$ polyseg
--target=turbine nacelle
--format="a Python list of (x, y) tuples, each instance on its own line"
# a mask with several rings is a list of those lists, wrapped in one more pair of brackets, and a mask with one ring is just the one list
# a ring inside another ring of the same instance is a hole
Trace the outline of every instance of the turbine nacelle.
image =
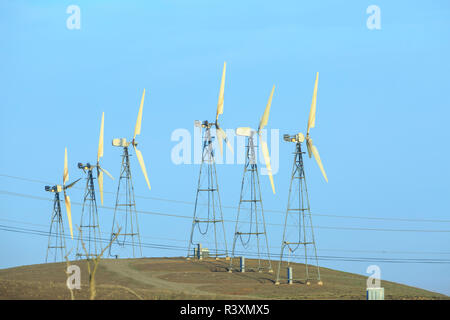
[(94, 166), (89, 163), (84, 164), (82, 163), (78, 163), (78, 168), (83, 170), (85, 170), (83, 171), (92, 170), (98, 166), (94, 165)]
[(249, 127), (240, 127), (236, 129), (236, 135), (242, 136), (251, 137), (256, 133), (257, 133), (257, 131), (252, 129)]
[(293, 135), (285, 134), (283, 137), (284, 141), (289, 142), (299, 143), (303, 143), (305, 141), (305, 137), (304, 137), (303, 133), (299, 133), (295, 135)]
[(59, 185), (54, 185), (56, 186), (45, 186), (45, 191), (57, 193), (59, 193), (63, 191), (63, 186)]
[(217, 123), (215, 122), (210, 122), (206, 120), (203, 121), (197, 120), (194, 121), (194, 125), (195, 127), (204, 128), (211, 128), (215, 126), (218, 127)]
[[(132, 142), (128, 142), (126, 138), (116, 138), (112, 140), (112, 145), (116, 147), (128, 147), (131, 143)], [(137, 145), (136, 141), (135, 143), (134, 141), (134, 145)]]

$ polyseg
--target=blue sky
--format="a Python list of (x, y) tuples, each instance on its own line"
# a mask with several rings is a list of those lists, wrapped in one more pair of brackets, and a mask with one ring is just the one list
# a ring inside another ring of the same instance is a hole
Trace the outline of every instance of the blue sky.
[[(311, 206), (320, 256), (375, 258), (372, 262), (350, 262), (345, 259), (320, 261), (322, 266), (363, 274), (371, 263), (380, 265), (382, 278), (449, 294), (450, 222), (449, 185), (450, 171), (445, 161), (449, 157), (447, 120), (449, 116), (450, 7), (447, 1), (316, 1), (311, 3), (250, 1), (128, 1), (126, 6), (119, 1), (2, 1), (0, 5), (0, 60), (1, 143), (4, 147), (0, 159), (0, 224), (48, 231), (53, 196), (44, 191), (44, 184), (17, 178), (60, 183), (63, 169), (64, 147), (68, 147), (70, 180), (84, 176), (76, 166), (78, 162), (95, 162), (101, 113), (105, 111), (105, 154), (102, 165), (115, 176), (119, 175), (121, 150), (110, 146), (111, 138), (132, 136), (142, 90), (147, 89), (140, 142), (153, 190), (149, 191), (134, 157), (132, 165), (138, 210), (192, 216), (199, 165), (175, 165), (171, 160), (171, 150), (177, 144), (170, 138), (174, 129), (185, 128), (193, 134), (193, 120), (214, 120), (223, 61), (227, 62), (224, 111), (221, 127), (257, 126), (273, 84), (276, 86), (268, 128), (280, 130), (278, 173), (274, 177), (277, 193), (273, 195), (266, 176), (262, 176), (262, 190), (267, 222), (280, 225), (286, 209), (293, 145), (282, 141), (282, 134), (305, 131), (316, 71), (320, 73), (318, 92), (316, 126), (311, 133), (319, 149), (329, 180), (327, 185), (313, 160), (305, 159)], [(0, 230), (0, 268), (44, 262), (47, 237)], [(191, 220), (143, 213), (139, 218), (144, 242), (186, 246)], [(239, 198), (242, 165), (217, 165), (225, 219), (234, 219)], [(368, 30), (366, 8), (374, 3), (381, 9), (381, 30)], [(67, 6), (77, 4), (81, 11), (81, 29), (67, 30)], [(268, 227), (272, 255), (279, 255), (282, 227)], [(144, 248), (144, 256), (182, 256), (184, 251)], [(386, 263), (381, 259), (446, 259), (446, 263)], [(105, 206), (113, 206), (116, 181), (105, 179)], [(112, 221), (112, 210), (99, 208), (102, 231), (109, 232)], [(81, 202), (83, 187), (71, 189), (72, 202)], [(73, 205), (74, 224), (80, 220), (80, 206)], [(226, 224), (226, 232), (230, 244), (234, 225)]]

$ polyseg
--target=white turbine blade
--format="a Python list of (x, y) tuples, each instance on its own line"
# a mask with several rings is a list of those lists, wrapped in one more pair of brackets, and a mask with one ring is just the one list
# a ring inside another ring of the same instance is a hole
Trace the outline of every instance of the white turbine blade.
[(104, 144), (104, 113), (103, 111), (102, 116), (100, 132), (99, 140), (98, 151), (97, 164), (102, 156), (103, 158)]
[(134, 136), (133, 140), (134, 139), (136, 138), (136, 135), (139, 135), (141, 131), (142, 116), (143, 108), (145, 93), (145, 88), (144, 88), (141, 100), (140, 106), (136, 123), (135, 127)]
[(70, 184), (66, 186), (63, 186), (64, 189), (68, 189), (72, 187), (80, 180), (82, 179), (80, 178), (76, 180)]
[(137, 157), (146, 181), (148, 186), (149, 190), (151, 190), (151, 188), (147, 173), (147, 172), (144, 161), (141, 151), (136, 148), (136, 146), (134, 146), (134, 147), (136, 154)]
[(216, 127), (216, 132), (222, 156), (223, 154), (223, 145), (222, 141), (223, 139), (226, 143), (229, 149), (233, 154), (234, 152), (232, 148), (232, 147), (227, 138), (227, 136), (225, 132), (222, 128), (218, 127)]
[(65, 153), (64, 164), (63, 181), (63, 185), (65, 185), (65, 184), (69, 178), (68, 167), (68, 161), (67, 152), (67, 148), (65, 148)]
[(71, 210), (71, 206), (70, 197), (64, 191), (64, 197), (66, 209), (68, 220), (70, 231), (71, 237), (73, 241), (73, 230), (72, 223)]
[(219, 145), (221, 156), (223, 156), (223, 138), (222, 134), (218, 128), (217, 129), (216, 133), (217, 137), (217, 141)]
[(220, 114), (223, 114), (224, 94), (225, 79), (226, 69), (226, 62), (224, 62), (223, 72), (222, 75), (220, 88), (218, 102), (217, 106), (216, 119), (216, 123)]
[(328, 181), (328, 179), (322, 164), (319, 154), (318, 149), (317, 150), (316, 146), (312, 145), (311, 148), (311, 150), (317, 163), (318, 164), (321, 171), (326, 181), (327, 183)]
[(307, 136), (306, 141), (307, 149), (309, 157), (310, 159), (312, 155), (311, 151), (311, 148), (313, 144), (312, 143), (312, 139)]
[(316, 105), (318, 81), (319, 74), (317, 71), (314, 89), (311, 106), (308, 122), (307, 131), (307, 136), (309, 133), (310, 128), (314, 128), (315, 126)]
[(275, 190), (272, 173), (272, 170), (270, 162), (270, 157), (267, 144), (262, 138), (261, 134), (260, 136), (260, 140), (261, 148), (266, 165), (266, 166), (270, 180), (272, 189), (274, 194), (275, 194)]
[(102, 171), (108, 175), (113, 181), (114, 179), (114, 177), (105, 169), (101, 167), (99, 167), (101, 171)]
[(275, 85), (274, 85), (271, 92), (269, 99), (267, 104), (263, 115), (260, 121), (258, 131), (262, 130), (267, 124), (268, 122), (271, 105), (274, 91), (275, 87)]
[(98, 169), (97, 174), (97, 178), (99, 186), (100, 197), (101, 201), (101, 205), (103, 206), (103, 171)]

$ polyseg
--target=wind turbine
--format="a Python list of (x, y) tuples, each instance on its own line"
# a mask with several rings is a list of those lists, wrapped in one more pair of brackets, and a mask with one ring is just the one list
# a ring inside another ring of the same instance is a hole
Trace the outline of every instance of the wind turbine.
[[(320, 277), (320, 269), (318, 264), (316, 244), (315, 241), (306, 181), (304, 169), (302, 143), (306, 141), (307, 150), (310, 158), (313, 155), (319, 167), (326, 182), (328, 181), (317, 147), (313, 145), (313, 141), (310, 135), (310, 129), (315, 127), (317, 93), (319, 73), (317, 71), (315, 82), (311, 106), (307, 125), (306, 138), (301, 132), (294, 135), (284, 134), (284, 141), (295, 143), (295, 147), (293, 167), (291, 177), (288, 202), (285, 218), (284, 230), (281, 249), (279, 265), (277, 273), (276, 284), (280, 284), (280, 271), (282, 263), (284, 250), (287, 248), (290, 254), (295, 253), (297, 249), (303, 249), (304, 253), (305, 272), (302, 276), (292, 280), (304, 281), (309, 285), (311, 280), (317, 280), (319, 285), (323, 284)], [(288, 216), (294, 216), (294, 221), (297, 225), (298, 229), (298, 234), (293, 241), (289, 241), (286, 231)], [(308, 264), (308, 255), (312, 255), (316, 265), (316, 273)], [(289, 267), (289, 260), (287, 266)]]
[[(212, 141), (213, 139), (211, 132), (211, 128), (215, 128), (217, 141), (218, 141), (221, 153), (223, 155), (223, 141), (225, 141), (232, 153), (233, 151), (228, 141), (225, 131), (219, 126), (219, 116), (223, 114), (224, 102), (224, 94), (226, 67), (226, 62), (224, 62), (216, 113), (216, 118), (214, 122), (196, 120), (194, 123), (196, 127), (201, 128), (203, 136), (202, 157), (199, 176), (191, 231), (187, 257), (189, 259), (193, 255), (191, 251), (191, 245), (198, 245), (197, 257), (201, 258), (201, 242), (194, 243), (194, 233), (196, 225), (201, 236), (206, 236), (208, 232), (211, 223), (214, 228), (214, 238), (215, 253), (216, 260), (220, 255), (224, 255), (228, 260), (228, 255), (225, 232), (219, 189), (215, 164), (215, 159)], [(199, 217), (198, 210), (198, 202), (200, 194), (206, 193), (207, 203), (207, 217)], [(222, 227), (225, 249), (219, 250), (216, 224), (220, 223)], [(202, 179), (202, 174), (208, 178), (206, 184)], [(205, 229), (202, 231), (200, 225), (204, 225)], [(202, 172), (206, 166), (206, 173)]]
[[(261, 272), (264, 268), (261, 263), (260, 240), (260, 236), (265, 237), (266, 252), (268, 259), (268, 264), (267, 268), (269, 272), (273, 272), (271, 262), (264, 215), (258, 168), (256, 158), (256, 148), (254, 138), (258, 135), (263, 155), (270, 180), (273, 193), (275, 194), (275, 189), (273, 179), (269, 153), (267, 145), (262, 136), (262, 131), (268, 122), (271, 105), (275, 86), (273, 86), (263, 116), (261, 117), (257, 132), (249, 127), (239, 127), (236, 131), (237, 135), (247, 137), (246, 159), (242, 181), (240, 198), (237, 215), (233, 244), (232, 254), (229, 271), (233, 271), (233, 259), (235, 256), (236, 243), (239, 238), (244, 249), (249, 248), (251, 237), (256, 235), (256, 240), (258, 263), (257, 271)], [(248, 232), (242, 232), (242, 225), (239, 229), (239, 220), (241, 207), (250, 204), (249, 213), (250, 224)], [(250, 197), (245, 195), (245, 190), (250, 190)], [(263, 228), (260, 230), (261, 221), (258, 220), (259, 216), (262, 221)], [(249, 174), (248, 180), (246, 185), (246, 178)], [(245, 242), (243, 237), (246, 238)]]
[[(116, 241), (123, 248), (126, 244), (126, 238), (130, 236), (133, 252), (133, 258), (135, 255), (135, 237), (137, 238), (137, 242), (142, 256), (142, 251), (139, 230), (138, 219), (135, 202), (134, 190), (131, 172), (130, 161), (129, 146), (132, 145), (134, 149), (143, 174), (149, 189), (151, 189), (142, 153), (137, 147), (136, 136), (140, 134), (141, 130), (143, 108), (145, 95), (145, 90), (144, 88), (137, 118), (133, 137), (131, 141), (129, 141), (125, 138), (117, 138), (112, 140), (112, 145), (116, 147), (123, 147), (121, 170), (120, 168), (120, 175), (116, 197), (116, 202), (111, 234), (111, 239), (113, 239), (118, 231), (114, 228), (121, 228), (121, 232)], [(120, 207), (124, 207), (125, 214), (120, 223), (116, 223), (116, 214)], [(125, 189), (124, 199), (120, 197), (120, 189), (122, 180), (125, 180)], [(112, 250), (110, 245), (109, 252), (110, 256)]]
[(67, 148), (65, 148), (65, 153), (63, 177), (63, 185), (45, 186), (45, 191), (54, 193), (55, 194), (53, 206), (53, 210), (50, 227), (48, 245), (46, 257), (46, 263), (48, 260), (49, 252), (54, 251), (54, 261), (57, 262), (58, 251), (60, 251), (62, 261), (67, 253), (65, 240), (60, 201), (60, 193), (63, 192), (70, 232), (73, 241), (73, 234), (71, 212), (71, 205), (70, 198), (67, 193), (66, 190), (74, 186), (80, 179), (76, 180), (68, 185), (65, 185), (69, 178), (67, 162)]
[[(84, 256), (88, 259), (95, 257), (100, 253), (100, 244), (101, 236), (99, 224), (98, 212), (95, 191), (93, 170), (97, 171), (97, 178), (102, 206), (103, 204), (103, 173), (105, 173), (112, 179), (114, 179), (110, 173), (100, 166), (100, 160), (103, 156), (104, 152), (104, 111), (102, 115), (96, 165), (78, 163), (78, 168), (83, 170), (86, 175), (86, 184), (83, 202), (80, 226), (82, 231), (78, 240), (76, 256), (80, 258)], [(82, 246), (82, 240), (86, 244), (87, 239), (86, 252)], [(84, 232), (85, 228), (88, 232)], [(87, 214), (85, 211), (87, 208)]]

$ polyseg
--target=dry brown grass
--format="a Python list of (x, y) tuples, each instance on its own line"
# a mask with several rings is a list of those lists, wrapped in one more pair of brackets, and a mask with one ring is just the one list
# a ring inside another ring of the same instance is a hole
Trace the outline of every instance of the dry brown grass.
[[(208, 259), (202, 261), (192, 260), (188, 261), (183, 258), (147, 258), (143, 259), (104, 259), (99, 262), (96, 278), (96, 299), (162, 299), (166, 300), (177, 299), (365, 299), (366, 276), (358, 275), (324, 268), (320, 268), (324, 286), (319, 286), (314, 280), (309, 286), (299, 283), (274, 285), (275, 273), (261, 272), (227, 273), (228, 261)], [(70, 292), (66, 286), (67, 275), (65, 273), (66, 263), (48, 263), (0, 270), (0, 299), (71, 299)], [(386, 299), (449, 299), (449, 296), (382, 280)], [(80, 266), (82, 290), (74, 290), (74, 299), (90, 299), (89, 280), (86, 260), (69, 262)], [(293, 264), (294, 274), (300, 275), (305, 265), (301, 264)], [(245, 264), (250, 268), (255, 262), (248, 259)]]

